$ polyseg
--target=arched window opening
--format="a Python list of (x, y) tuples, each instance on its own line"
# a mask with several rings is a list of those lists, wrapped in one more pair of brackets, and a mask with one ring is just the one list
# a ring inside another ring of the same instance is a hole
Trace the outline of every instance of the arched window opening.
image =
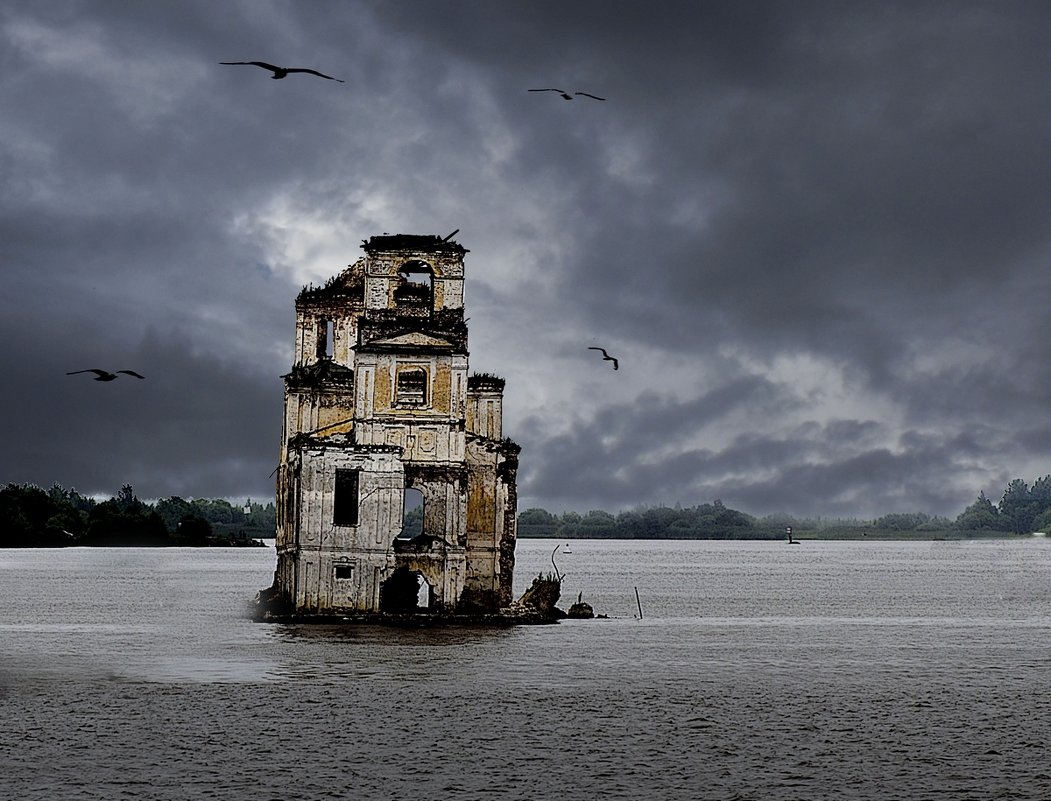
[(399, 280), (394, 293), (396, 305), (403, 310), (416, 310), (422, 312), (429, 312), (433, 307), (433, 271), (429, 264), (420, 260), (413, 260), (403, 264), (399, 271)]
[(412, 539), (419, 536), (423, 533), (423, 527), (425, 504), (423, 493), (419, 489), (411, 488), (406, 488), (404, 492), (403, 511), (403, 526), (398, 538), (405, 539)]

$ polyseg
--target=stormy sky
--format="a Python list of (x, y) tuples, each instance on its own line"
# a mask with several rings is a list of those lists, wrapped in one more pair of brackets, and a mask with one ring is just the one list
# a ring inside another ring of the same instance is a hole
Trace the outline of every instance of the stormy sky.
[[(505, 433), (522, 445), (519, 506), (578, 511), (714, 501), (751, 513), (872, 517), (894, 512), (957, 515), (983, 490), (996, 502), (1012, 477), (1031, 481), (1051, 471), (1051, 8), (1046, 2), (522, 2), (479, 0), (79, 2), (11, 0), (0, 6), (0, 220), (3, 448), (0, 481), (61, 485), (108, 497), (130, 482), (140, 497), (271, 497), (280, 444), (282, 376), (291, 367), (295, 295), (304, 284), (322, 282), (361, 256), (361, 240), (383, 233), (456, 234), (466, 255), (471, 370), (505, 376)], [(302, 74), (275, 81), (261, 68), (218, 64), (251, 60), (314, 68), (345, 83)], [(103, 383), (66, 372), (93, 367), (146, 374)], [(526, 91), (547, 86), (601, 95), (603, 101)], [(591, 347), (601, 345), (621, 360), (616, 372)]]

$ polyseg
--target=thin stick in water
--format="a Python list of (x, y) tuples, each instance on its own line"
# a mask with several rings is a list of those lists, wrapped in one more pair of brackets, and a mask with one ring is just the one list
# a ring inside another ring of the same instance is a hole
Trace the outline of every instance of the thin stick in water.
[(640, 621), (643, 617), (643, 614), (639, 597), (637, 586), (636, 585), (635, 590), (636, 599), (639, 613), (639, 617)]

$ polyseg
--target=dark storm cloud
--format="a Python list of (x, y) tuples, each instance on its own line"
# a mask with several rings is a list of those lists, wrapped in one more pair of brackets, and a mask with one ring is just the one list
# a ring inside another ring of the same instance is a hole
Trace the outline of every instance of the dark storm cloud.
[[(1051, 376), (1047, 358), (1051, 199), (1048, 7), (1039, 3), (753, 3), (457, 2), (7, 3), (0, 16), (0, 172), (0, 250), (7, 287), (0, 297), (8, 392), (0, 399), (9, 439), (0, 480), (64, 484), (110, 493), (129, 480), (142, 495), (269, 495), (279, 441), (280, 377), (290, 366), (293, 299), (301, 284), (323, 281), (359, 256), (359, 240), (381, 232), (459, 233), (467, 258), (472, 367), (507, 377), (505, 432), (523, 444), (521, 503), (560, 509), (721, 500), (751, 513), (879, 515), (893, 510), (956, 514), (981, 490), (996, 498), (1009, 478), (1045, 475)], [(345, 85), (300, 75), (274, 82), (265, 71), (217, 62), (255, 60), (320, 69)], [(139, 369), (148, 381), (104, 385), (63, 375), (82, 366)], [(546, 86), (593, 92), (607, 102), (525, 91)], [(602, 344), (622, 360), (615, 376), (586, 346)]]

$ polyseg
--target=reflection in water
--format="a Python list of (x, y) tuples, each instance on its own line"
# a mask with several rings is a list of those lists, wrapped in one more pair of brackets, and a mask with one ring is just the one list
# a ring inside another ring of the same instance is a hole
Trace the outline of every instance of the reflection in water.
[(336, 643), (350, 642), (364, 646), (374, 644), (389, 648), (407, 647), (416, 648), (462, 646), (471, 646), (490, 638), (507, 636), (509, 629), (489, 626), (464, 626), (407, 628), (399, 626), (316, 624), (276, 624), (271, 626), (274, 636), (289, 642)]

